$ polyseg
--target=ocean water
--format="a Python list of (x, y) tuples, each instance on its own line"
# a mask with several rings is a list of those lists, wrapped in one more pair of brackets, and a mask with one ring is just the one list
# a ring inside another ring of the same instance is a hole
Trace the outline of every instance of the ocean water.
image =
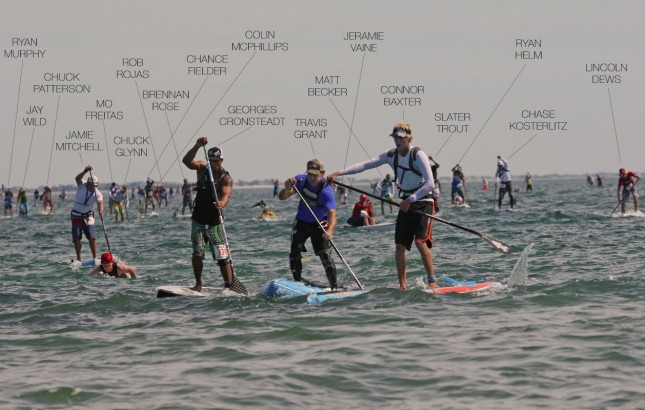
[[(508, 286), (480, 294), (431, 296), (420, 291), (424, 271), (416, 249), (408, 254), (408, 292), (398, 291), (394, 259), (393, 231), (366, 231), (343, 226), (352, 205), (339, 205), (339, 225), (333, 240), (369, 293), (353, 298), (308, 306), (304, 297), (270, 300), (260, 294), (265, 281), (288, 276), (289, 233), (297, 202), (295, 198), (282, 202), (273, 199), (270, 188), (236, 189), (225, 220), (236, 273), (252, 294), (248, 297), (229, 295), (211, 298), (155, 298), (155, 287), (170, 284), (192, 285), (190, 219), (171, 217), (179, 197), (155, 216), (140, 218), (130, 209), (130, 223), (116, 224), (106, 216), (106, 231), (113, 253), (138, 269), (138, 280), (120, 280), (88, 276), (89, 268), (71, 269), (69, 262), (75, 256), (70, 235), (69, 202), (47, 217), (34, 210), (29, 217), (0, 218), (0, 386), (0, 409), (240, 409), (245, 408), (440, 409), (645, 409), (645, 270), (643, 260), (645, 218), (609, 216), (615, 204), (615, 188), (588, 188), (584, 178), (534, 180), (534, 193), (516, 193), (518, 203), (513, 213), (494, 210), (493, 192), (471, 186), (470, 209), (448, 207), (449, 192), (442, 196), (440, 217), (514, 245), (512, 255), (500, 254), (477, 236), (435, 221), (433, 257), (437, 272), (464, 280), (495, 280)], [(309, 279), (325, 281), (321, 265), (309, 245), (303, 275)], [(263, 197), (283, 218), (272, 223), (256, 220), (259, 210), (250, 206)], [(204, 272), (205, 286), (223, 285), (216, 264), (208, 258)], [(354, 284), (343, 263), (336, 258), (342, 284)], [(105, 235), (98, 224), (99, 251), (107, 251)], [(91, 255), (84, 239), (83, 258)], [(394, 216), (379, 217), (380, 221), (394, 221)], [(528, 258), (517, 263), (524, 249)]]

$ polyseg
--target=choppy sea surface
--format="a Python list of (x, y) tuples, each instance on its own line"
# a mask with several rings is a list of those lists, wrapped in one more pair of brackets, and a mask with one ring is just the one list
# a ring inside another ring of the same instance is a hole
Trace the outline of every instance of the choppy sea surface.
[[(123, 280), (88, 276), (89, 268), (71, 269), (69, 261), (74, 258), (69, 219), (70, 203), (58, 203), (54, 215), (44, 216), (34, 207), (29, 217), (0, 218), (0, 409), (240, 409), (245, 408), (442, 409), (645, 409), (645, 218), (610, 215), (615, 203), (615, 187), (588, 188), (584, 178), (534, 180), (534, 193), (516, 192), (518, 203), (513, 213), (495, 210), (492, 193), (472, 184), (468, 209), (448, 207), (449, 192), (443, 193), (440, 217), (514, 245), (512, 255), (500, 254), (477, 236), (435, 221), (433, 257), (437, 272), (463, 280), (495, 280), (507, 287), (479, 294), (433, 296), (422, 292), (424, 271), (416, 249), (408, 254), (408, 291), (399, 291), (394, 262), (393, 231), (367, 231), (343, 226), (358, 195), (350, 195), (350, 205), (338, 206), (339, 224), (333, 240), (369, 293), (353, 298), (308, 306), (304, 297), (270, 300), (260, 294), (267, 280), (289, 276), (288, 257), (290, 229), (297, 203), (295, 198), (282, 202), (273, 199), (271, 188), (236, 189), (225, 219), (236, 273), (250, 291), (250, 297), (223, 295), (211, 298), (155, 298), (157, 285), (192, 285), (190, 219), (171, 216), (180, 199), (176, 197), (155, 216), (139, 217), (136, 208), (129, 209), (130, 223), (117, 224), (106, 215), (105, 228), (112, 250), (120, 259), (137, 268), (139, 279)], [(308, 245), (303, 276), (320, 282), (326, 280), (320, 263)], [(283, 218), (272, 223), (257, 220), (259, 209), (250, 207), (262, 198)], [(203, 274), (206, 286), (223, 286), (216, 264), (208, 257)], [(343, 263), (336, 257), (341, 283), (355, 286)], [(516, 269), (513, 283), (508, 282), (520, 255), (529, 245), (527, 263)], [(97, 226), (99, 252), (108, 250), (100, 221)], [(379, 216), (379, 221), (394, 221), (394, 215)], [(84, 239), (83, 258), (91, 255)]]

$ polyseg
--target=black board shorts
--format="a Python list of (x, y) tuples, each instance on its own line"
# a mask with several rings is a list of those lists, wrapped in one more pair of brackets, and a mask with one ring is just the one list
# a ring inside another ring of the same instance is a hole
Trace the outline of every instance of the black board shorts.
[(433, 219), (412, 211), (413, 209), (427, 214), (434, 215), (434, 201), (420, 200), (412, 204), (407, 213), (400, 210), (397, 216), (395, 231), (395, 244), (400, 244), (405, 246), (407, 250), (410, 250), (413, 241), (424, 242), (428, 248), (432, 248), (432, 225)]

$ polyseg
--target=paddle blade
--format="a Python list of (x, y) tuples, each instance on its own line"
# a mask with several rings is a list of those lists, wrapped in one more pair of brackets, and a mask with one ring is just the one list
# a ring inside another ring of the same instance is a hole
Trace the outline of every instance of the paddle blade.
[(232, 283), (230, 289), (231, 291), (245, 295), (248, 295), (248, 292), (244, 285), (240, 282), (237, 276), (233, 275), (233, 278)]
[(510, 254), (512, 251), (510, 246), (494, 238), (487, 235), (481, 234), (481, 238), (484, 240), (496, 249), (506, 254)]

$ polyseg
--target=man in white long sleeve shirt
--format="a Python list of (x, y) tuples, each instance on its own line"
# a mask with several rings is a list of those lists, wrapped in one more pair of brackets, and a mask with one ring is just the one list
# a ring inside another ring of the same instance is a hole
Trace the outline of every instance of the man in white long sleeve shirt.
[[(434, 202), (431, 195), (435, 189), (431, 168), (427, 155), (417, 147), (412, 147), (411, 142), (413, 138), (411, 125), (406, 122), (399, 122), (394, 126), (394, 130), (390, 135), (393, 139), (396, 147), (368, 161), (351, 166), (328, 176), (332, 180), (342, 175), (356, 174), (388, 163), (393, 170), (395, 179), (398, 183), (400, 201), (400, 209), (397, 217), (395, 235), (395, 258), (400, 289), (406, 290), (406, 250), (410, 250), (413, 241), (419, 251), (428, 277), (428, 285), (433, 288), (437, 287), (434, 271), (432, 256), (430, 249), (432, 245), (432, 218), (421, 213), (434, 214)], [(422, 213), (408, 212), (412, 209)]]
[(498, 208), (501, 210), (502, 200), (506, 192), (508, 192), (510, 200), (510, 205), (512, 209), (515, 203), (513, 195), (512, 185), (511, 180), (511, 175), (510, 171), (508, 167), (508, 162), (498, 155), (497, 160), (497, 170), (495, 178), (496, 189), (499, 185), (498, 198)]

